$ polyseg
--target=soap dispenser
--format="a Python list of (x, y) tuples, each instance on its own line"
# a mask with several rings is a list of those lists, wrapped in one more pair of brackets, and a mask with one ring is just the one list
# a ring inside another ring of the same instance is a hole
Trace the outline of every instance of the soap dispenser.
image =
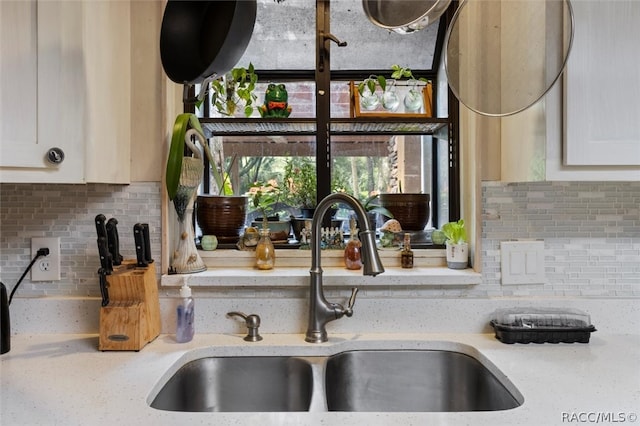
[(0, 282), (0, 295), (1, 303), (0, 307), (1, 312), (0, 321), (1, 334), (0, 338), (0, 354), (6, 353), (10, 351), (10, 319), (9, 306), (6, 288), (4, 284)]
[(194, 325), (194, 300), (192, 296), (190, 287), (185, 282), (180, 290), (180, 295), (182, 299), (177, 306), (177, 316), (176, 339), (177, 343), (183, 343), (191, 341), (194, 335), (195, 328)]

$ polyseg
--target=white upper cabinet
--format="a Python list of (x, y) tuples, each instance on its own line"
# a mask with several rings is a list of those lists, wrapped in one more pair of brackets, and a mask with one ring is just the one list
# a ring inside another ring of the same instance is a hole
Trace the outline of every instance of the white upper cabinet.
[(566, 181), (615, 181), (640, 180), (640, 43), (640, 2), (636, 0), (615, 1), (573, 1), (575, 24), (574, 42), (562, 80), (557, 81), (541, 102), (518, 114), (500, 119), (483, 117), (473, 120), (480, 123), (475, 133), (481, 136), (485, 152), (483, 178), (490, 180), (517, 181), (553, 180)]
[(577, 1), (573, 3), (576, 24), (575, 39), (566, 72), (566, 113), (565, 166), (640, 166), (640, 24), (640, 3), (636, 0), (615, 1)]
[[(87, 182), (128, 183), (130, 179), (131, 86), (130, 3), (125, 1), (3, 1), (0, 6), (0, 182), (82, 183)], [(64, 154), (64, 158), (58, 165), (48, 161), (49, 153), (53, 147)]]

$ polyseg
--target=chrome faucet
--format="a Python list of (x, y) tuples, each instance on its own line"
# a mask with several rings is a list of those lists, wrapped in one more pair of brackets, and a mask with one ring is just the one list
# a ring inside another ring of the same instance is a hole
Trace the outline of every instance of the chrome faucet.
[(305, 341), (311, 343), (319, 343), (328, 341), (326, 325), (330, 321), (338, 319), (344, 316), (351, 317), (353, 313), (353, 307), (358, 289), (354, 287), (346, 308), (339, 304), (328, 302), (324, 296), (322, 278), (321, 257), (321, 251), (320, 247), (322, 220), (327, 210), (334, 204), (340, 202), (348, 205), (354, 209), (359, 223), (364, 228), (359, 234), (362, 245), (361, 255), (364, 275), (375, 276), (385, 271), (378, 255), (375, 242), (375, 230), (370, 229), (367, 213), (361, 203), (352, 196), (342, 193), (335, 193), (326, 197), (317, 205), (313, 218), (311, 247), (312, 265), (310, 271), (309, 321)]

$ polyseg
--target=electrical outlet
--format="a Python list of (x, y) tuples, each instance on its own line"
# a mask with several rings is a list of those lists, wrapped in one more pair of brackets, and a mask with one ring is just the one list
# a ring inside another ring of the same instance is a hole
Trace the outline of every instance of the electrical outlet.
[(55, 281), (60, 280), (60, 237), (55, 237), (49, 238), (33, 237), (31, 240), (31, 251), (32, 259), (37, 255), (37, 251), (42, 248), (49, 248), (49, 255), (39, 257), (32, 266), (31, 273), (31, 281)]

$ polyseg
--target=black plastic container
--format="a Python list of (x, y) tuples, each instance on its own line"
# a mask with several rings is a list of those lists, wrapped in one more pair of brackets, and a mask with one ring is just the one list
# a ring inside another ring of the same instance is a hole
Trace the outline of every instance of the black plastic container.
[(580, 310), (551, 308), (547, 309), (531, 308), (519, 308), (515, 309), (497, 310), (490, 324), (494, 329), (496, 338), (505, 344), (522, 343), (588, 343), (592, 332), (596, 331), (595, 327), (590, 323), (590, 316)]

